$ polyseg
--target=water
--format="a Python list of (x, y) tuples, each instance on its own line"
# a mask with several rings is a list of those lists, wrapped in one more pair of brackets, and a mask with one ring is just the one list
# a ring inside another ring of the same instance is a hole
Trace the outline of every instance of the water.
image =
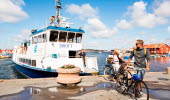
[(12, 60), (10, 59), (0, 59), (0, 79), (19, 79), (26, 78), (24, 76), (17, 71), (14, 67), (12, 63)]
[[(15, 79), (26, 78), (19, 73), (18, 72), (14, 67), (12, 63), (11, 59), (0, 59), (0, 79)], [(165, 71), (166, 69), (166, 67), (170, 67), (170, 57), (162, 57), (160, 58), (151, 58), (151, 62), (150, 69), (151, 72), (158, 72)], [(108, 52), (99, 53), (97, 52), (87, 52), (86, 55), (89, 56), (96, 56), (97, 58), (99, 69), (99, 74), (101, 74), (102, 76), (104, 68), (106, 63), (106, 59), (110, 53)]]

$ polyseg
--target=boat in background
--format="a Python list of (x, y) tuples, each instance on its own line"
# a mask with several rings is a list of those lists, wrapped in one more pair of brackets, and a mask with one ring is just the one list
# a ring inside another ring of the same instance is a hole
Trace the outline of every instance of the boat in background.
[(0, 49), (0, 59), (2, 59), (11, 58), (12, 56), (12, 54), (13, 50), (7, 50), (9, 49), (4, 50)]
[(67, 18), (65, 17), (60, 16), (60, 12), (61, 6), (60, 0), (56, 1), (58, 4), (56, 7), (57, 11), (57, 15), (50, 18), (51, 22), (50, 25), (42, 29), (38, 30), (33, 30), (31, 31), (32, 33), (29, 40), (21, 44), (23, 45), (17, 46), (15, 47), (12, 59), (16, 69), (17, 69), (22, 73), (27, 76), (31, 78), (57, 77), (57, 71), (56, 69), (65, 65), (70, 64), (81, 68), (81, 74), (85, 74), (86, 75), (90, 73), (98, 73), (98, 69), (97, 58), (95, 57), (86, 57), (85, 64), (83, 58), (80, 58), (78, 54), (83, 47), (82, 46), (82, 42), (83, 34), (85, 34), (85, 32), (81, 27), (77, 29), (71, 28), (70, 27), (68, 22), (66, 22)]

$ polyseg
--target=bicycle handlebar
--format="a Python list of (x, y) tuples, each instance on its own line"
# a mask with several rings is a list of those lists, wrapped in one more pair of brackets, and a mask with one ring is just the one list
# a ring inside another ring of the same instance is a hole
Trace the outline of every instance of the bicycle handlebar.
[(135, 71), (136, 70), (140, 71), (141, 70), (145, 70), (146, 72), (146, 69), (142, 68), (141, 69), (137, 68), (133, 68), (135, 67), (131, 68), (133, 67), (128, 67), (126, 68), (131, 69)]

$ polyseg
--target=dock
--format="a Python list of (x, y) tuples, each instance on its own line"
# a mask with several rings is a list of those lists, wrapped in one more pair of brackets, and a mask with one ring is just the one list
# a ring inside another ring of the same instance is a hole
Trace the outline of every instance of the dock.
[[(4, 98), (8, 96), (8, 95), (12, 95), (17, 94), (25, 90), (26, 88), (31, 87), (42, 89), (49, 88), (50, 91), (50, 87), (54, 87), (58, 90), (55, 91), (59, 92), (63, 92), (61, 93), (66, 94), (65, 99), (69, 100), (68, 99), (74, 100), (75, 99), (81, 100), (85, 100), (93, 98), (93, 100), (115, 100), (130, 99), (130, 97), (126, 95), (119, 94), (114, 88), (115, 87), (110, 84), (113, 84), (114, 86), (114, 82), (110, 82), (105, 80), (104, 79), (101, 75), (99, 76), (80, 76), (82, 77), (82, 81), (75, 86), (78, 88), (72, 89), (64, 89), (62, 86), (64, 85), (59, 84), (56, 82), (56, 78), (46, 78), (28, 79), (16, 79), (4, 80), (0, 80), (0, 98)], [(155, 90), (165, 90), (169, 91), (170, 89), (170, 75), (165, 74), (165, 72), (147, 72), (144, 80), (150, 89)], [(156, 94), (151, 93), (150, 96), (150, 100), (155, 100), (157, 99)], [(85, 91), (87, 92), (82, 92), (86, 87), (90, 87)], [(102, 84), (104, 84), (101, 88), (97, 88)], [(43, 95), (48, 95), (51, 93), (45, 92), (47, 93)], [(55, 96), (54, 94), (53, 98), (60, 98)], [(51, 89), (52, 91), (53, 89), (51, 88)], [(90, 89), (92, 90), (90, 91), (89, 89)]]

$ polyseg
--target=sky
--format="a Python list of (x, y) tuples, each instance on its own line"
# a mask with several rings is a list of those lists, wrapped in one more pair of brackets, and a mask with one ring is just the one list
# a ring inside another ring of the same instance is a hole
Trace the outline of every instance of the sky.
[[(170, 0), (61, 0), (62, 7), (61, 12), (62, 16), (69, 18), (68, 22), (75, 23), (69, 26), (72, 28), (77, 28), (82, 27), (85, 32), (83, 40), (83, 49), (100, 49), (104, 50), (132, 48), (134, 46), (137, 39), (143, 39), (145, 44), (152, 43), (165, 43), (170, 45)], [(28, 39), (31, 34), (31, 29), (40, 29), (47, 26), (50, 22), (49, 18), (56, 15), (55, 0), (0, 0), (0, 49), (12, 49), (15, 45), (19, 45), (23, 40)]]

